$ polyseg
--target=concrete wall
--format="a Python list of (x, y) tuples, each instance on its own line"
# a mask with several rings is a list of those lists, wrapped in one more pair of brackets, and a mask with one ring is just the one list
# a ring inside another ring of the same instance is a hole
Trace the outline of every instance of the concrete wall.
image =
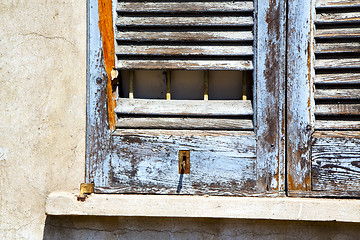
[(214, 219), (148, 218), (82, 217), (45, 217), (45, 198), (51, 191), (78, 191), (79, 184), (84, 180), (86, 85), (86, 0), (1, 0), (0, 5), (0, 79), (1, 83), (0, 94), (0, 239), (158, 239), (162, 238), (193, 239), (275, 239), (357, 239), (360, 234), (360, 224), (342, 223), (333, 223)]

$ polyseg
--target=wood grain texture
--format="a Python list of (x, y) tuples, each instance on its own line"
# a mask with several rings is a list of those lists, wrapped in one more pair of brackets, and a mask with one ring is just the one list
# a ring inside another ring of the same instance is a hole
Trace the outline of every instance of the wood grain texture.
[(316, 59), (314, 67), (316, 68), (314, 69), (337, 69), (356, 68), (360, 68), (360, 58), (332, 58), (330, 59)]
[(252, 106), (250, 100), (212, 100), (208, 101), (196, 100), (162, 100), (140, 99), (133, 99), (119, 98), (117, 101), (117, 106), (114, 112), (121, 114), (125, 114), (168, 115), (191, 116), (228, 116), (251, 115), (253, 114)]
[(173, 70), (171, 69), (184, 70), (253, 70), (253, 64), (252, 60), (195, 60), (190, 59), (186, 60), (117, 60), (117, 68), (122, 69), (138, 69), (161, 70), (166, 69)]
[[(163, 193), (231, 195), (236, 195), (245, 190), (253, 190), (256, 183), (256, 159), (256, 141), (254, 132), (240, 132), (228, 131), (224, 132), (214, 131), (157, 130), (122, 130), (116, 132), (113, 138), (114, 147), (112, 154), (112, 186), (124, 193)], [(182, 175), (178, 173), (178, 150), (190, 150), (190, 174)]]
[(233, 2), (230, 1), (224, 2), (219, 1), (215, 2), (202, 1), (182, 2), (159, 2), (161, 1), (153, 2), (126, 2), (120, 1), (117, 6), (117, 11), (124, 12), (135, 12), (133, 13), (144, 12), (148, 13), (167, 12), (175, 13), (184, 12), (250, 12), (254, 10), (253, 1), (249, 1)]
[(312, 160), (312, 190), (324, 191), (329, 190), (350, 191), (359, 190), (360, 184), (359, 177), (360, 179), (360, 132), (353, 131), (349, 132), (339, 132), (334, 131), (330, 132), (317, 132), (313, 135)]
[(333, 73), (329, 74), (316, 74), (315, 79), (315, 84), (360, 84), (360, 73)]
[(359, 12), (334, 12), (336, 13), (330, 12), (332, 13), (321, 13), (316, 15), (315, 23), (318, 24), (355, 24), (360, 23), (360, 21)]
[(203, 41), (212, 42), (241, 41), (253, 41), (253, 33), (250, 31), (181, 31), (180, 29), (177, 31), (164, 31), (158, 30), (148, 31), (144, 30), (140, 32), (138, 31), (121, 31), (117, 32), (117, 40), (122, 41), (135, 41), (139, 42), (144, 41), (166, 41), (189, 42), (196, 42)]
[(360, 104), (334, 104), (328, 103), (330, 104), (316, 104), (315, 110), (315, 114), (318, 115), (336, 116), (347, 115), (360, 115)]
[(218, 56), (249, 56), (253, 55), (253, 47), (250, 45), (246, 46), (242, 45), (232, 46), (209, 46), (189, 45), (191, 44), (174, 46), (168, 45), (123, 45), (119, 44), (119, 49), (116, 54), (125, 55), (143, 55), (166, 56), (209, 56), (213, 55)]
[(248, 119), (237, 119), (215, 118), (193, 118), (183, 117), (179, 118), (167, 117), (169, 118), (159, 117), (156, 118), (152, 117), (119, 117), (116, 123), (116, 128), (133, 128), (135, 129), (139, 128), (168, 129), (190, 129), (199, 130), (197, 129), (206, 130), (214, 130), (218, 129), (223, 130), (253, 130), (253, 124), (252, 120)]
[(360, 120), (350, 121), (352, 120), (316, 120), (315, 123), (315, 129), (318, 130), (351, 130), (360, 129)]
[(140, 27), (159, 26), (182, 27), (207, 26), (253, 26), (253, 17), (249, 16), (227, 17), (217, 17), (219, 16), (211, 17), (206, 17), (202, 16), (196, 17), (188, 17), (172, 16), (166, 17), (161, 16), (157, 17), (121, 17), (117, 18), (116, 22), (116, 26), (121, 27)]
[(319, 54), (320, 53), (328, 53), (326, 54), (335, 53), (360, 53), (360, 42), (355, 40), (353, 41), (344, 42), (326, 43), (318, 43), (316, 44), (315, 53)]
[(335, 28), (325, 29), (316, 29), (315, 39), (330, 39), (349, 38), (359, 38), (360, 36), (360, 28), (345, 28), (345, 25), (344, 28)]
[(351, 89), (316, 89), (315, 92), (315, 99), (322, 100), (331, 100), (338, 99), (342, 100), (353, 99), (360, 99), (360, 90), (359, 88), (355, 88)]
[(316, 0), (316, 8), (322, 9), (323, 8), (343, 8), (356, 7), (360, 7), (360, 1), (358, 0)]
[(287, 145), (288, 191), (307, 191), (311, 190), (310, 158), (311, 148), (311, 139), (312, 127), (314, 123), (314, 117), (312, 113), (314, 106), (312, 87), (313, 87), (313, 78), (314, 74), (313, 63), (314, 56), (312, 51), (314, 42), (313, 41), (314, 27), (312, 23), (315, 13), (314, 1), (306, 1), (290, 0), (288, 3), (288, 22), (287, 67)]

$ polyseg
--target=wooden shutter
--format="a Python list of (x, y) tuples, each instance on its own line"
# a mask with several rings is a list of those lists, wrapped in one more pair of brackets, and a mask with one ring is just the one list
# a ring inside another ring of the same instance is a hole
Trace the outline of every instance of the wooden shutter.
[(116, 68), (123, 69), (164, 69), (209, 70), (253, 70), (253, 64), (253, 12), (254, 8), (253, 1), (136, 1), (122, 1), (118, 0), (116, 10), (116, 25), (115, 29), (116, 35)]
[[(291, 52), (291, 58), (302, 55), (300, 59), (309, 61), (297, 73), (297, 77), (303, 82), (298, 82), (302, 87), (292, 88), (291, 101), (292, 109), (301, 108), (303, 116), (298, 115), (297, 125), (302, 131), (303, 136), (299, 138), (301, 143), (295, 148), (298, 152), (297, 160), (290, 162), (290, 179), (295, 179), (296, 184), (290, 182), (290, 190), (299, 194), (307, 194), (327, 196), (334, 196), (359, 195), (360, 179), (360, 69), (360, 0), (316, 0), (312, 5), (307, 3), (309, 12), (296, 20), (289, 20), (294, 23), (301, 20), (305, 24), (308, 19), (311, 25), (303, 28), (295, 29), (297, 35), (304, 30), (304, 36), (298, 44), (309, 49), (302, 54)], [(303, 97), (298, 94), (302, 91), (304, 92)], [(304, 106), (295, 106), (297, 102)], [(308, 98), (306, 103), (302, 100)], [(295, 165), (302, 163), (301, 167)], [(290, 51), (296, 51), (295, 47)]]
[[(156, 107), (160, 100), (132, 99), (125, 104), (122, 100), (117, 101), (116, 113), (124, 115), (134, 115), (129, 118), (121, 117), (117, 123), (118, 128), (114, 131), (108, 127), (107, 85), (101, 53), (104, 47), (98, 28), (98, 0), (89, 0), (89, 29), (88, 56), (94, 57), (89, 60), (88, 88), (87, 157), (87, 181), (94, 182), (96, 193), (138, 193), (236, 195), (284, 195), (284, 146), (285, 46), (286, 6), (284, 1), (279, 0), (255, 3), (247, 1), (116, 1), (115, 31), (116, 45), (116, 69), (251, 70), (254, 80), (253, 94), (253, 101), (235, 101), (221, 102), (213, 101), (183, 102), (179, 100), (160, 109)], [(190, 174), (179, 174), (179, 150), (190, 150)], [(152, 125), (151, 129), (139, 127), (139, 121), (150, 121)], [(201, 121), (203, 126), (200, 130), (193, 127), (195, 121)], [(181, 127), (179, 122), (171, 122), (175, 118), (181, 119)], [(238, 125), (238, 119), (243, 120), (244, 125)], [(230, 108), (226, 105), (232, 105), (232, 111), (223, 111)], [(159, 113), (163, 118), (159, 125)], [(154, 114), (152, 108), (159, 112)], [(220, 128), (209, 127), (216, 125)]]

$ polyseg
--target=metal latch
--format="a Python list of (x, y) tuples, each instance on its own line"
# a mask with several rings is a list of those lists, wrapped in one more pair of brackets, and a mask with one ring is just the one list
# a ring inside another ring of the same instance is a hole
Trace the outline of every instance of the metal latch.
[(94, 184), (92, 183), (81, 183), (80, 186), (80, 195), (77, 196), (77, 200), (80, 201), (85, 201), (89, 194), (94, 193)]
[(190, 174), (190, 151), (188, 150), (180, 150), (179, 153), (179, 174)]

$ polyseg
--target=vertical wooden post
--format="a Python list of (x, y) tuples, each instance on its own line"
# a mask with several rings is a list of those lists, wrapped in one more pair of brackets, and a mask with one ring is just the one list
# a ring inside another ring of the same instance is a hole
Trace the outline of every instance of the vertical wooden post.
[(167, 70), (165, 71), (164, 72), (166, 87), (166, 100), (171, 100), (171, 71), (169, 70)]
[(134, 97), (134, 85), (133, 87), (134, 83), (134, 70), (130, 70), (129, 73), (129, 99), (133, 99)]
[(209, 72), (210, 71), (206, 70), (204, 72), (204, 100), (208, 100), (209, 83)]
[(244, 71), (242, 73), (242, 100), (247, 100), (247, 73), (248, 72)]

